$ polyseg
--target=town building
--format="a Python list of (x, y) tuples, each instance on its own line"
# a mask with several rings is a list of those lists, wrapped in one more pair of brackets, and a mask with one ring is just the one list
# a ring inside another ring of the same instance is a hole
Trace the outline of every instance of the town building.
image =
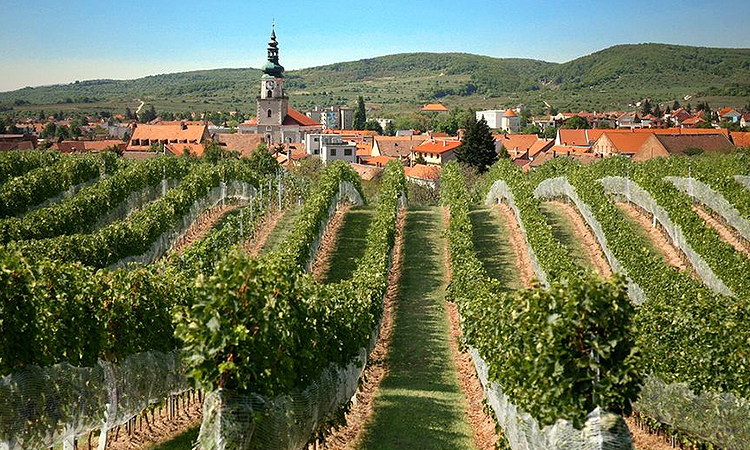
[(434, 139), (430, 139), (413, 148), (409, 157), (412, 165), (416, 164), (416, 161), (423, 160), (424, 164), (441, 166), (456, 158), (455, 151), (461, 145), (461, 141), (452, 140)]
[(126, 152), (138, 152), (149, 151), (156, 147), (160, 150), (165, 150), (165, 146), (172, 145), (172, 149), (176, 154), (181, 155), (183, 151), (189, 147), (193, 149), (195, 154), (202, 153), (202, 143), (210, 138), (206, 125), (201, 123), (196, 124), (192, 124), (184, 122), (172, 122), (168, 124), (159, 124), (155, 125), (141, 124), (135, 126), (130, 140), (126, 148)]
[(343, 160), (349, 163), (353, 163), (357, 162), (357, 144), (342, 140), (341, 136), (337, 134), (307, 134), (305, 138), (305, 147), (308, 155), (317, 156), (326, 164), (332, 161), (339, 160)]
[(721, 108), (718, 112), (719, 119), (722, 121), (726, 121), (732, 123), (740, 123), (741, 117), (742, 119), (742, 114), (735, 109), (728, 107), (724, 107), (726, 108)]
[(422, 107), (422, 112), (437, 113), (445, 113), (450, 112), (448, 108), (441, 104), (427, 104)]
[(307, 134), (323, 132), (323, 125), (289, 106), (289, 99), (286, 95), (284, 68), (279, 63), (279, 49), (274, 29), (268, 47), (268, 60), (262, 69), (260, 94), (257, 98), (256, 120), (244, 123), (239, 128), (239, 133), (253, 133), (263, 135), (266, 143), (270, 146), (280, 143), (291, 143), (304, 141)]
[(637, 161), (641, 161), (659, 157), (694, 155), (702, 153), (729, 153), (734, 147), (727, 137), (722, 134), (675, 135), (669, 135), (651, 134), (638, 149), (633, 156), (633, 160)]
[(520, 118), (513, 110), (509, 109), (505, 110), (488, 110), (476, 112), (476, 120), (484, 119), (490, 129), (500, 130), (514, 133), (519, 131), (520, 127)]
[(373, 156), (383, 156), (393, 158), (398, 158), (404, 161), (408, 160), (413, 149), (427, 140), (427, 136), (415, 135), (401, 137), (399, 136), (375, 136), (371, 154)]

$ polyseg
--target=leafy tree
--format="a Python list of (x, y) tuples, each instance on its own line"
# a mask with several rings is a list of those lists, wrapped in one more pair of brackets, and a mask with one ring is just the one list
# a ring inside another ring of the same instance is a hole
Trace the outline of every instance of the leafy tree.
[(367, 123), (365, 106), (363, 97), (359, 95), (357, 107), (354, 113), (353, 118), (353, 129), (357, 130), (361, 130), (365, 129), (366, 121)]
[(563, 123), (562, 128), (565, 129), (586, 129), (590, 128), (589, 124), (584, 118), (577, 116), (573, 116)]
[(642, 105), (642, 112), (644, 116), (652, 113), (652, 106), (649, 100), (647, 98)]
[(418, 164), (425, 165), (428, 163), (426, 161), (421, 155), (414, 159), (414, 164)]
[(219, 144), (213, 141), (204, 142), (204, 150), (200, 159), (209, 163), (217, 163), (225, 159), (239, 159), (240, 153), (238, 152), (230, 151), (225, 147), (220, 146)]
[(599, 123), (598, 121), (596, 128), (599, 129), (610, 129), (612, 128), (609, 122), (607, 121), (600, 121)]
[(689, 102), (685, 108), (685, 110), (689, 113), (693, 112), (692, 111), (692, 107), (690, 103)]
[(542, 133), (542, 128), (537, 125), (528, 125), (520, 129), (520, 134), (534, 134), (541, 135)]
[(456, 157), (459, 162), (475, 168), (480, 172), (485, 172), (497, 159), (497, 154), (495, 150), (495, 141), (489, 128), (484, 118), (477, 121), (473, 113), (467, 117), (464, 125), (465, 133), (460, 145), (456, 150)]
[(126, 131), (123, 136), (122, 140), (125, 142), (129, 142), (131, 137), (131, 133), (130, 131)]
[(43, 138), (49, 138), (55, 136), (57, 125), (53, 122), (49, 122), (51, 123), (47, 123), (42, 131), (41, 136)]
[(3, 119), (1, 117), (0, 120), (0, 134), (4, 134), (7, 132), (5, 123)]
[(371, 131), (375, 131), (382, 135), (383, 134), (383, 130), (381, 126), (377, 121), (373, 120), (368, 120), (365, 124), (364, 129), (367, 130)]
[(125, 114), (125, 118), (129, 120), (133, 120), (135, 118), (132, 112), (129, 107), (126, 107)]
[(552, 139), (556, 137), (557, 133), (557, 129), (558, 128), (549, 126), (550, 127), (545, 128), (543, 133), (543, 137), (548, 139)]
[(46, 118), (44, 110), (40, 110), (38, 116), (38, 120), (42, 121), (43, 120)]
[(680, 104), (677, 100), (675, 100), (672, 106), (672, 110), (676, 110), (680, 108), (681, 105)]
[(663, 114), (658, 104), (657, 104), (654, 109), (652, 113), (652, 114), (658, 118), (662, 117), (663, 115)]
[(384, 132), (385, 135), (390, 136), (395, 136), (396, 132), (396, 129), (393, 121), (389, 121), (386, 125)]
[(255, 151), (253, 151), (247, 160), (251, 166), (256, 168), (260, 174), (267, 175), (275, 173), (278, 169), (279, 165), (275, 158), (271, 154), (268, 148), (265, 144), (259, 144)]
[(56, 138), (59, 139), (69, 139), (71, 136), (71, 131), (69, 127), (64, 125), (60, 125), (62, 126), (57, 126), (54, 133)]
[(498, 158), (503, 158), (507, 159), (511, 157), (510, 156), (507, 150), (504, 145), (501, 145), (501, 146), (497, 154)]

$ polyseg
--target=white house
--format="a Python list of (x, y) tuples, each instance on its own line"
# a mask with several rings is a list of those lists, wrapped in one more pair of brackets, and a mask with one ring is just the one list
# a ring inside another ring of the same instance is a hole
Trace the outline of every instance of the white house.
[(338, 134), (307, 134), (305, 137), (305, 147), (308, 154), (319, 157), (326, 164), (331, 161), (342, 159), (350, 163), (356, 162), (356, 154), (357, 146), (353, 143), (343, 141)]
[(520, 128), (520, 119), (516, 113), (510, 109), (505, 110), (489, 110), (476, 112), (476, 119), (479, 120), (483, 119), (488, 123), (489, 128), (494, 129), (512, 132), (518, 132)]

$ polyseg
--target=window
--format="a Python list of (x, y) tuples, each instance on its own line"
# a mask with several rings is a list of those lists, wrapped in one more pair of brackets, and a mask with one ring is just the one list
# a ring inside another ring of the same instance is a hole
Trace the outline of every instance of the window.
[(352, 150), (351, 148), (347, 148), (345, 149), (344, 150), (344, 156), (351, 156), (352, 154)]
[(334, 148), (333, 147), (330, 151), (330, 156), (336, 156), (336, 149)]
[(267, 98), (272, 98), (273, 96), (273, 94), (271, 90), (267, 90)]
[(140, 146), (141, 145), (140, 143), (140, 139), (132, 139), (132, 145), (136, 146)]
[(319, 138), (317, 137), (315, 137), (314, 140), (314, 142), (319, 142)]
[(267, 113), (267, 117), (270, 118), (272, 117), (272, 110), (270, 109), (268, 109)]
[(319, 153), (319, 149), (315, 149), (314, 152), (315, 155), (318, 155)]

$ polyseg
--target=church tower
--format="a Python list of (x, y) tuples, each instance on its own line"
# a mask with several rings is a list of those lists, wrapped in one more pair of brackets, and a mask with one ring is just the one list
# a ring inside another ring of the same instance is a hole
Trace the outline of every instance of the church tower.
[(262, 67), (263, 73), (261, 80), (261, 89), (260, 94), (257, 98), (257, 114), (258, 132), (266, 134), (271, 131), (270, 127), (282, 125), (287, 115), (288, 107), (288, 97), (286, 97), (284, 86), (284, 68), (279, 63), (279, 51), (275, 33), (275, 29), (272, 28), (271, 39), (268, 45), (268, 62)]

